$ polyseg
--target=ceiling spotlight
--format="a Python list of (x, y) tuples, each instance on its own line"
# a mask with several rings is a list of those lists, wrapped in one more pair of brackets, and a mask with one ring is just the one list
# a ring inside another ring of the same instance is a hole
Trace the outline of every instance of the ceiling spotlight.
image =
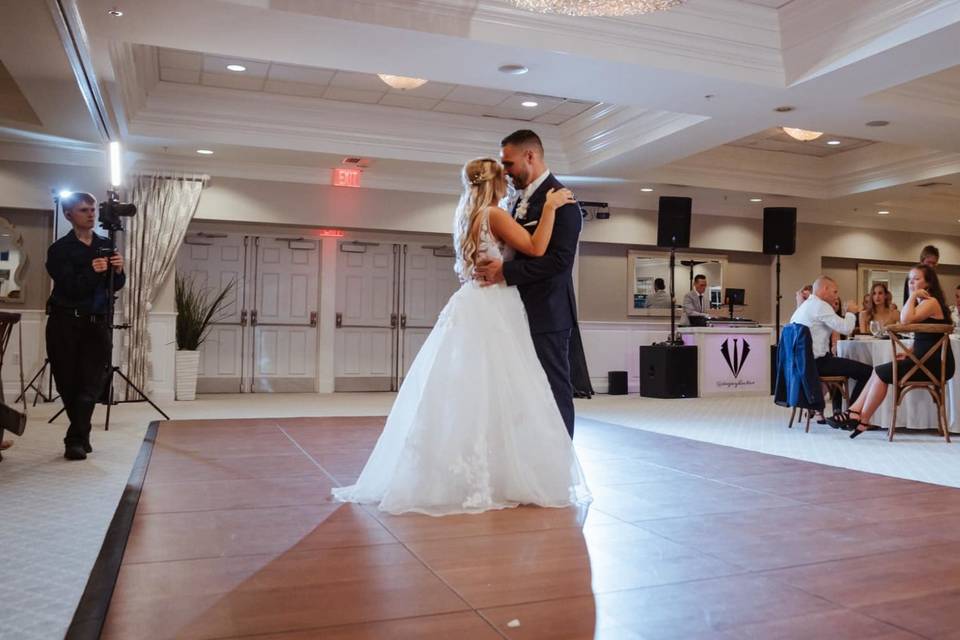
[(540, 104), (538, 102), (531, 100), (526, 100), (521, 103), (521, 106), (528, 108), (531, 108), (536, 107)]
[(891, 211), (887, 210), (880, 210), (876, 212), (879, 215), (889, 215)]
[(210, 155), (214, 154), (214, 151), (207, 149), (197, 149), (196, 152), (197, 153), (201, 155)]
[(841, 144), (841, 140), (830, 140), (825, 144), (833, 146), (836, 146)]
[(386, 84), (392, 88), (400, 90), (409, 90), (417, 88), (427, 83), (426, 79), (393, 75), (385, 74), (377, 74), (380, 79)]
[(883, 127), (889, 125), (890, 123), (889, 121), (881, 120), (868, 121), (870, 122), (865, 123), (866, 126), (873, 127)]
[(653, 192), (654, 190), (653, 188), (647, 187), (642, 187), (641, 190), (643, 192)]
[(521, 75), (526, 74), (529, 70), (526, 66), (517, 64), (506, 64), (498, 67), (498, 71), (510, 75)]
[(782, 131), (791, 137), (799, 141), (811, 141), (816, 139), (823, 135), (823, 132), (814, 131), (797, 128), (785, 127), (781, 127)]
[(762, 198), (756, 197), (748, 199), (750, 202), (755, 203), (762, 202)]
[(61, 199), (70, 196), (73, 192), (69, 190), (62, 190), (60, 191), (59, 191), (58, 195)]
[(124, 15), (122, 11), (116, 8), (113, 8), (107, 11), (108, 15), (112, 16), (113, 17), (121, 17)]
[(225, 67), (230, 71), (237, 72), (241, 72), (246, 71), (247, 68), (245, 66), (237, 64), (230, 64)]

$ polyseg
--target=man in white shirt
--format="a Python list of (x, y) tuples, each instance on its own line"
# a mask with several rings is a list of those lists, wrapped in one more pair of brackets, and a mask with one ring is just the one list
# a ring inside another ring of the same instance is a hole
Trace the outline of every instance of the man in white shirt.
[(699, 274), (694, 277), (693, 289), (684, 296), (682, 306), (684, 313), (684, 318), (682, 324), (690, 325), (699, 321), (691, 322), (691, 318), (709, 318), (710, 301), (709, 297), (706, 293), (707, 283), (706, 275)]
[[(872, 366), (853, 360), (834, 356), (831, 351), (831, 336), (834, 331), (849, 336), (857, 325), (857, 314), (860, 310), (859, 305), (852, 301), (847, 303), (845, 316), (841, 317), (835, 312), (834, 307), (839, 297), (838, 287), (835, 281), (827, 276), (821, 276), (813, 283), (813, 293), (800, 305), (791, 318), (791, 322), (807, 326), (811, 333), (813, 352), (819, 376), (845, 376), (856, 381), (850, 400), (851, 405), (857, 399), (872, 374)], [(842, 399), (834, 393), (834, 413), (840, 413)]]

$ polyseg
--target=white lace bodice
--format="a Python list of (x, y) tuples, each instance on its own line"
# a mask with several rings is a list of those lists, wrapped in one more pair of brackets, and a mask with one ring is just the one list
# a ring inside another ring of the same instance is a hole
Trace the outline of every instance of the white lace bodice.
[(496, 237), (489, 228), (489, 209), (482, 215), (484, 215), (481, 225), (478, 244), (478, 253), (494, 259), (500, 259), (505, 262), (512, 260), (515, 255), (515, 250), (507, 245)]

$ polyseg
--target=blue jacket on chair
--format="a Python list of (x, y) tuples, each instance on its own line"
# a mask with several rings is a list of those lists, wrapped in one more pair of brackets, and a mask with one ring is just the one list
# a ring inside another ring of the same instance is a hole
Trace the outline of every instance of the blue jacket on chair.
[(824, 398), (813, 354), (811, 334), (808, 327), (793, 322), (783, 327), (778, 347), (775, 392), (775, 403), (782, 406), (819, 410), (824, 410)]

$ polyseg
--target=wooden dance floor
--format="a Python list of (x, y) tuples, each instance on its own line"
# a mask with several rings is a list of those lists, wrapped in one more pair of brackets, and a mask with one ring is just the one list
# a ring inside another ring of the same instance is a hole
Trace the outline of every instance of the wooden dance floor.
[[(331, 502), (330, 488), (355, 480), (382, 427), (383, 418), (271, 419), (161, 422), (103, 630), (103, 637), (127, 640), (140, 638), (377, 639), (737, 639), (894, 639), (960, 637), (960, 490), (850, 471), (583, 420), (578, 422), (575, 441), (596, 500), (588, 510), (527, 508), (456, 517), (388, 516), (371, 509)], [(839, 440), (828, 446), (856, 446)]]

